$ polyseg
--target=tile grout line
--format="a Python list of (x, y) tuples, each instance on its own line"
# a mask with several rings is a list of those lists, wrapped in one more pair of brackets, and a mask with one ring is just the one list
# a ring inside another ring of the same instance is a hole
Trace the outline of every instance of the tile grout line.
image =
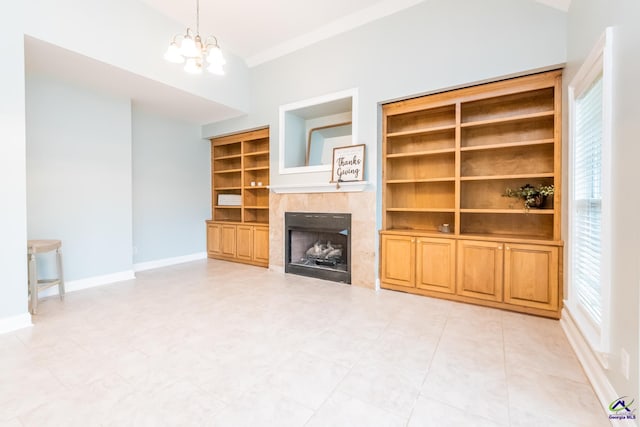
[(507, 425), (512, 427), (511, 400), (511, 394), (509, 390), (509, 386), (510, 382), (507, 367), (507, 355), (505, 335), (504, 324), (505, 318), (505, 314), (506, 313), (502, 312), (500, 318), (500, 327), (502, 338), (503, 365), (505, 380), (507, 399)]
[(414, 412), (417, 401), (422, 397), (422, 391), (424, 386), (431, 371), (432, 365), (438, 351), (439, 350), (442, 337), (443, 336), (451, 314), (451, 307), (449, 307), (442, 329), (438, 337), (436, 345), (433, 351), (432, 356), (429, 362), (426, 373), (420, 385), (420, 390), (410, 413), (406, 426), (408, 426), (409, 422), (410, 422)]
[[(319, 405), (317, 410), (315, 410), (313, 416), (303, 425), (305, 426), (309, 424), (309, 423), (323, 406), (333, 397), (339, 387), (352, 372), (359, 362), (355, 362), (349, 369), (343, 377), (330, 392), (325, 400)], [(392, 321), (388, 321), (386, 325), (378, 335), (376, 339), (377, 341), (382, 335), (384, 330), (388, 328)], [(360, 398), (349, 395), (352, 398), (366, 405), (370, 405), (370, 404), (360, 399)], [(378, 409), (387, 413), (394, 416), (398, 417), (400, 416), (392, 412), (388, 411), (383, 408), (378, 408)], [(408, 424), (409, 417), (407, 421)]]

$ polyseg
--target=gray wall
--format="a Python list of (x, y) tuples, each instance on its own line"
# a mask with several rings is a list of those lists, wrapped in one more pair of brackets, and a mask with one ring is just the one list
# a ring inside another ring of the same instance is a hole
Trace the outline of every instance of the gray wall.
[(134, 105), (133, 114), (133, 227), (134, 263), (144, 262), (206, 252), (205, 220), (211, 217), (210, 166), (210, 149), (209, 142), (200, 138), (200, 126), (181, 122), (158, 116), (138, 108)]
[[(611, 304), (611, 369), (605, 372), (618, 394), (640, 399), (639, 378), (639, 325), (640, 245), (640, 228), (637, 223), (640, 210), (640, 199), (636, 196), (640, 173), (637, 162), (640, 157), (640, 145), (637, 140), (640, 133), (640, 108), (637, 84), (640, 73), (640, 3), (636, 0), (581, 0), (572, 2), (568, 17), (567, 66), (565, 74), (565, 86), (570, 81), (607, 26), (614, 26), (614, 59), (613, 127), (613, 169), (612, 184), (615, 191), (613, 198), (613, 221)], [(620, 372), (620, 348), (625, 348), (630, 355), (631, 360), (630, 379), (626, 380)], [(619, 396), (611, 396), (612, 400)]]
[[(210, 166), (208, 142), (200, 139), (200, 126), (161, 117), (132, 106), (130, 99), (118, 98), (50, 76), (30, 75), (27, 79), (27, 238), (57, 238), (63, 241), (65, 276), (70, 281), (132, 271), (134, 264), (206, 252), (204, 220), (210, 217)], [(44, 275), (52, 274), (53, 262), (44, 258)]]
[(129, 99), (112, 98), (63, 81), (41, 76), (28, 76), (26, 85), (27, 141), (27, 230), (29, 239), (54, 238), (63, 240), (65, 276), (69, 281), (132, 270), (132, 245), (131, 108)]

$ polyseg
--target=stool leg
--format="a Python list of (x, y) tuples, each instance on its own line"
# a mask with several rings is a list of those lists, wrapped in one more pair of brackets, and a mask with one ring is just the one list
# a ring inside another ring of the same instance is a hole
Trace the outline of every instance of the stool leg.
[(38, 280), (37, 273), (36, 254), (29, 254), (28, 271), (28, 282), (30, 297), (30, 312), (35, 315), (37, 313), (38, 295)]
[(61, 300), (64, 300), (65, 291), (64, 278), (63, 270), (62, 255), (61, 250), (59, 247), (56, 251), (57, 265), (59, 277), (59, 295)]

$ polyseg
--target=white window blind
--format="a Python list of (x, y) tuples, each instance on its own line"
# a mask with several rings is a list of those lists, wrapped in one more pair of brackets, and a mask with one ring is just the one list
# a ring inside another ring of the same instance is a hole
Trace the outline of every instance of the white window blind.
[(584, 310), (597, 327), (601, 327), (602, 315), (601, 281), (602, 237), (602, 149), (603, 127), (603, 106), (602, 73), (592, 83), (575, 101), (573, 167), (573, 186), (572, 239), (571, 246), (573, 263), (572, 268), (573, 285), (580, 308)]
[(568, 297), (565, 307), (603, 367), (608, 368), (611, 347), (610, 336), (611, 262), (612, 254), (611, 231), (611, 168), (612, 136), (611, 132), (613, 83), (612, 41), (613, 29), (608, 27), (568, 86), (569, 102), (569, 132), (570, 138), (569, 155), (569, 212), (568, 273)]

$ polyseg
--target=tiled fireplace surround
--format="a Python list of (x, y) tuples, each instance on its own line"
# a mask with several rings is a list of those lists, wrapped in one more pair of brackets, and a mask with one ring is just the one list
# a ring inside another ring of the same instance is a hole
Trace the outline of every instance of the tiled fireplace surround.
[(351, 213), (352, 217), (351, 265), (352, 285), (374, 289), (376, 280), (375, 263), (376, 227), (375, 192), (363, 192), (292, 193), (270, 193), (270, 268), (279, 271), (284, 271), (284, 212), (330, 212)]

